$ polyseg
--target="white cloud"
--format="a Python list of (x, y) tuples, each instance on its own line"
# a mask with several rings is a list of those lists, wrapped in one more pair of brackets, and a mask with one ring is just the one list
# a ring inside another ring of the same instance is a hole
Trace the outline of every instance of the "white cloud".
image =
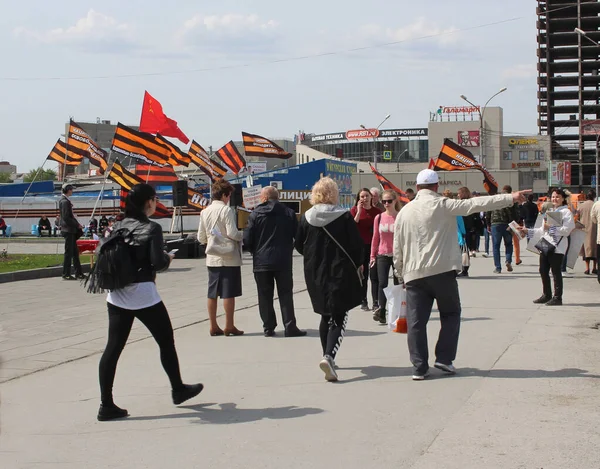
[(502, 73), (502, 77), (508, 79), (528, 79), (537, 76), (536, 64), (519, 64), (512, 67), (505, 69)]
[(428, 22), (425, 18), (421, 17), (414, 22), (408, 25), (399, 28), (385, 27), (378, 24), (368, 24), (359, 28), (357, 36), (363, 40), (368, 40), (381, 43), (410, 41), (418, 39), (427, 39), (433, 41), (438, 45), (445, 46), (457, 42), (458, 36), (457, 29), (453, 27), (443, 28), (433, 23)]
[(75, 25), (65, 28), (60, 28), (44, 31), (36, 31), (23, 27), (18, 27), (13, 30), (16, 37), (30, 39), (40, 43), (49, 44), (69, 45), (97, 52), (113, 52), (126, 51), (137, 46), (134, 40), (134, 28), (126, 23), (122, 23), (114, 18), (90, 9), (86, 16), (76, 21)]
[(254, 14), (248, 15), (227, 14), (220, 16), (195, 16), (185, 22), (181, 30), (177, 35), (178, 42), (184, 47), (199, 48), (219, 53), (252, 52), (264, 52), (273, 50), (275, 46), (274, 39), (280, 35), (278, 22), (271, 20), (264, 20)]

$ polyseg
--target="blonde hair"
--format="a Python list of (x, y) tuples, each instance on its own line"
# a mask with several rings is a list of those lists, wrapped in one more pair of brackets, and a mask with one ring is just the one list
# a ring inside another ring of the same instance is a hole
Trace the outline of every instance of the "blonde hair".
[(451, 190), (447, 189), (445, 189), (442, 194), (444, 197), (453, 198), (453, 194)]
[(403, 206), (403, 205), (399, 198), (397, 193), (393, 190), (384, 190), (381, 194), (380, 202), (381, 201), (383, 200), (385, 195), (391, 196), (395, 202), (394, 203), (395, 210), (399, 212)]
[(337, 205), (339, 198), (339, 190), (335, 181), (329, 177), (323, 177), (313, 185), (310, 201), (312, 205), (325, 204)]

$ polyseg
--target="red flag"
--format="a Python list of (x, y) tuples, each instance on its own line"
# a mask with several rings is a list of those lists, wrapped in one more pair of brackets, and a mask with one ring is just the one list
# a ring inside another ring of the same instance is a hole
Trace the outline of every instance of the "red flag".
[(430, 158), (430, 160), (429, 164), (428, 169), (434, 169), (436, 164), (435, 160), (432, 158)]
[(189, 138), (184, 134), (178, 126), (176, 121), (167, 117), (162, 110), (162, 105), (146, 91), (145, 92), (139, 128), (140, 131), (154, 134), (159, 133), (164, 136), (176, 138), (186, 144), (189, 142)]
[(394, 191), (398, 195), (398, 199), (405, 204), (410, 202), (410, 200), (405, 192), (397, 187), (387, 179), (369, 163), (371, 169), (376, 178), (384, 190), (390, 190)]

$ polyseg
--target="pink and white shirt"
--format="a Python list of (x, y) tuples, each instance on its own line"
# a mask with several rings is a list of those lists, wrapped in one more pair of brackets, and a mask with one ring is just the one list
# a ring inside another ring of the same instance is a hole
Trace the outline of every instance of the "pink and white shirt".
[(393, 254), (393, 244), (394, 232), (395, 216), (388, 215), (385, 211), (376, 217), (374, 221), (372, 244), (371, 245), (371, 253), (370, 258), (375, 259), (377, 255), (392, 256)]

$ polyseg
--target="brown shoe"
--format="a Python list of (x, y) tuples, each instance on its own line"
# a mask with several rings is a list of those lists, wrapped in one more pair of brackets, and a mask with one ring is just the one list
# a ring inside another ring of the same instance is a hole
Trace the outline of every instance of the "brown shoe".
[(235, 327), (231, 328), (233, 329), (225, 329), (224, 332), (225, 336), (229, 337), (230, 336), (240, 336), (244, 334), (244, 331), (239, 330)]
[(225, 334), (223, 330), (219, 328), (212, 330), (211, 328), (210, 332), (210, 336), (214, 337), (215, 336), (222, 336)]

